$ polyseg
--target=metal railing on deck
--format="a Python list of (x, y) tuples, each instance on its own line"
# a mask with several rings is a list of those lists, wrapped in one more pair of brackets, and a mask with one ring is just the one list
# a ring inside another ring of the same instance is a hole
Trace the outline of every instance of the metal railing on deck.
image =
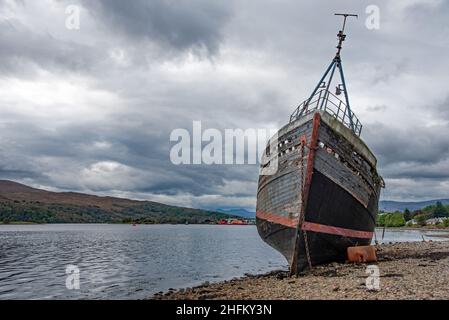
[(338, 120), (351, 130), (359, 137), (362, 129), (362, 125), (359, 120), (353, 112), (349, 110), (345, 103), (332, 93), (326, 89), (322, 89), (316, 93), (313, 97), (302, 102), (295, 110), (290, 117), (290, 122), (305, 116), (316, 110), (321, 110), (325, 111)]

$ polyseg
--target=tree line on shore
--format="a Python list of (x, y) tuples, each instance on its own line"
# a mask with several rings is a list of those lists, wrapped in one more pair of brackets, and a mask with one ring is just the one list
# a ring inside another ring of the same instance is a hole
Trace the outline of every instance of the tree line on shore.
[(435, 218), (434, 224), (438, 227), (449, 227), (449, 205), (445, 206), (439, 201), (432, 205), (420, 209), (412, 211), (405, 209), (404, 212), (397, 211), (395, 212), (386, 212), (380, 211), (378, 217), (377, 222), (377, 226), (384, 227), (422, 226), (426, 226), (428, 224), (428, 220)]
[(115, 205), (112, 207), (107, 207), (95, 205), (79, 205), (55, 203), (46, 203), (38, 201), (0, 200), (0, 224), (6, 224), (19, 222), (34, 223), (122, 223), (153, 224), (205, 224), (216, 223), (223, 219), (234, 218), (235, 216), (212, 211), (180, 207), (175, 207), (153, 202), (142, 202), (127, 206)]

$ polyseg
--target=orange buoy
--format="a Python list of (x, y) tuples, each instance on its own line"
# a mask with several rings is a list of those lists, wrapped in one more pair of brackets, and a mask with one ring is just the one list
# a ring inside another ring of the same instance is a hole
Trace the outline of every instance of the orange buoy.
[(377, 261), (376, 251), (374, 246), (357, 246), (355, 247), (348, 247), (347, 249), (347, 253), (349, 262), (364, 263)]

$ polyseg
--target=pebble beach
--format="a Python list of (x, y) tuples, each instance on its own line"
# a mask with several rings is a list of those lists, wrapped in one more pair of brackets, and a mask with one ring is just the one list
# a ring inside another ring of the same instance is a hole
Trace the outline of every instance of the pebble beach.
[(163, 300), (211, 300), (215, 299), (232, 300), (285, 300), (292, 299), (296, 300), (319, 299), (331, 300), (352, 299), (376, 300), (393, 299), (449, 299), (449, 241), (427, 241), (384, 244), (376, 246), (378, 261), (370, 264), (379, 267), (379, 285), (378, 289), (367, 287), (367, 270), (368, 264), (339, 263), (332, 263), (324, 265), (316, 266), (300, 275), (289, 277), (287, 271), (276, 271), (261, 275), (248, 275), (244, 277), (218, 283), (206, 283), (197, 287), (176, 290), (172, 289), (165, 293), (157, 293), (150, 299)]

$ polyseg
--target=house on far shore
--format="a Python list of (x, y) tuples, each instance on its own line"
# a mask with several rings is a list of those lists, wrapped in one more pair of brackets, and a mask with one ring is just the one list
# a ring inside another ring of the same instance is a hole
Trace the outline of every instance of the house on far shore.
[(444, 222), (445, 218), (430, 218), (432, 219), (427, 219), (426, 222), (427, 225), (436, 225)]

